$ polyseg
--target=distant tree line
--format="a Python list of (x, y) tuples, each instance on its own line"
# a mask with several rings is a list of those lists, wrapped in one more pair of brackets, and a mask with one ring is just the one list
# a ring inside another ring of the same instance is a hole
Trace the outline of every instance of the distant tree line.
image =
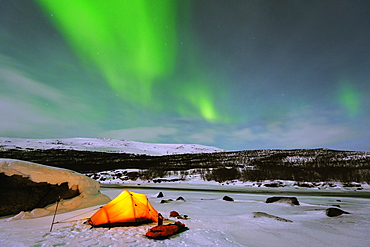
[(269, 179), (280, 179), (300, 181), (317, 181), (370, 182), (370, 153), (349, 151), (342, 151), (323, 149), (272, 150), (260, 150), (208, 153), (155, 156), (131, 154), (52, 149), (42, 150), (28, 150), (13, 149), (9, 150), (0, 150), (0, 157), (24, 160), (52, 166), (65, 168), (84, 173), (120, 169), (136, 168), (142, 171), (136, 176), (148, 179), (166, 176), (172, 172), (178, 172), (184, 176), (195, 171), (205, 180), (213, 180), (221, 182), (234, 179), (245, 181), (257, 181)]
[(312, 182), (329, 181), (352, 182), (365, 182), (370, 183), (370, 169), (359, 169), (344, 167), (346, 168), (333, 168), (309, 169), (292, 167), (288, 167), (277, 169), (275, 167), (263, 168), (259, 168), (251, 170), (247, 169), (238, 169), (234, 167), (229, 168), (216, 168), (211, 170), (209, 169), (204, 170), (202, 174), (204, 179), (205, 180), (209, 181), (213, 180), (219, 182), (223, 182), (236, 179), (242, 181), (252, 181), (275, 180), (291, 180), (299, 182), (304, 182), (308, 181)]

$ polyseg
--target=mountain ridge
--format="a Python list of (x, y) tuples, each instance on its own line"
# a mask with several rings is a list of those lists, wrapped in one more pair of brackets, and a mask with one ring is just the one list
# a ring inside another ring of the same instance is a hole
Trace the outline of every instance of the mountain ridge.
[[(120, 169), (129, 169), (134, 168), (142, 171), (141, 176), (149, 179), (157, 177), (163, 177), (174, 171), (189, 174), (195, 171), (205, 180), (223, 181), (237, 179), (244, 181), (252, 181), (281, 179), (299, 181), (345, 181), (370, 182), (370, 152), (333, 150), (324, 148), (312, 149), (301, 149), (283, 150), (276, 149), (206, 152), (188, 153), (177, 153), (162, 155), (155, 155), (100, 151), (93, 151), (66, 149), (34, 149), (27, 147), (18, 147), (8, 142), (6, 147), (0, 145), (0, 157), (29, 161), (41, 164), (69, 169), (84, 173)], [(62, 145), (60, 139), (55, 145)]]
[(24, 150), (39, 149), (43, 150), (50, 149), (61, 149), (83, 151), (108, 152), (117, 153), (139, 154), (148, 155), (167, 155), (174, 154), (197, 153), (205, 153), (220, 152), (227, 151), (215, 147), (196, 144), (171, 144), (149, 143), (124, 140), (103, 138), (68, 138), (46, 139), (35, 139), (13, 138), (0, 137), (0, 150), (6, 150), (13, 149)]

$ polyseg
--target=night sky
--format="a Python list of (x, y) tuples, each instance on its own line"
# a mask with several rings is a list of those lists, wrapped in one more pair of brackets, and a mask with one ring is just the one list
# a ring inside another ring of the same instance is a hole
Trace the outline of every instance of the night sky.
[(214, 146), (230, 150), (265, 149), (326, 148), (348, 150), (370, 151), (370, 0), (242, 0), (182, 0), (112, 0), (108, 1), (74, 0), (0, 0), (0, 137), (37, 138), (98, 137), (158, 143), (193, 143)]

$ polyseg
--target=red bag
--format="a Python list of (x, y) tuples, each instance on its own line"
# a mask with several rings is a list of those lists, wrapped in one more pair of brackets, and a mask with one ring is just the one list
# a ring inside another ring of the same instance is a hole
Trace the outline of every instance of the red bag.
[(175, 224), (171, 224), (169, 225), (162, 225), (156, 226), (148, 230), (148, 231), (146, 234), (147, 237), (154, 238), (163, 238), (172, 235), (177, 232), (179, 228)]
[(184, 224), (178, 221), (173, 224), (163, 225), (156, 226), (148, 230), (148, 231), (146, 234), (147, 237), (155, 239), (163, 239), (167, 238), (175, 233), (184, 231), (188, 229)]

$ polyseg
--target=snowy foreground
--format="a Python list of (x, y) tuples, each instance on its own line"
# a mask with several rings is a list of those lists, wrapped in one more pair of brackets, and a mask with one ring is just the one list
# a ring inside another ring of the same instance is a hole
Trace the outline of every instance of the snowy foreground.
[[(248, 188), (245, 194), (241, 187), (238, 191), (229, 191), (228, 187), (223, 186), (223, 191), (203, 191), (187, 190), (183, 185), (180, 191), (175, 188), (181, 184), (165, 183), (162, 188), (151, 188), (142, 184), (128, 189), (134, 192), (146, 194), (154, 207), (167, 218), (171, 210), (175, 210), (182, 215), (188, 215), (189, 219), (180, 221), (186, 224), (189, 230), (165, 240), (154, 240), (148, 239), (143, 235), (154, 225), (143, 225), (135, 227), (99, 228), (90, 229), (89, 225), (83, 224), (85, 220), (98, 210), (99, 205), (56, 215), (56, 222), (62, 222), (54, 225), (52, 232), (49, 232), (53, 216), (48, 216), (32, 219), (13, 220), (9, 217), (0, 219), (0, 246), (317, 246), (370, 246), (370, 201), (369, 192), (363, 191), (335, 191), (334, 195), (324, 193), (320, 195), (318, 189), (270, 188), (253, 192), (256, 188)], [(292, 197), (295, 193), (301, 206), (293, 206), (281, 203), (266, 204), (265, 199), (273, 195), (283, 196), (285, 194)], [(325, 209), (333, 205), (338, 205), (344, 210), (351, 213), (335, 217), (329, 217), (325, 215)], [(101, 188), (101, 192), (113, 199), (126, 187), (121, 188)], [(289, 220), (294, 222), (286, 222), (266, 217), (254, 217), (252, 212), (263, 212)], [(225, 201), (221, 199), (227, 195), (235, 201)], [(218, 190), (220, 186), (211, 185), (206, 188)], [(156, 198), (159, 191), (164, 193), (164, 198)], [(175, 201), (180, 196), (184, 197), (185, 201)], [(196, 189), (198, 185), (189, 185), (189, 189)], [(169, 199), (175, 200), (165, 203), (160, 201)]]
[[(284, 187), (273, 188), (253, 186), (254, 183), (241, 183), (237, 181), (223, 184), (203, 181), (198, 175), (193, 175), (187, 181), (165, 178), (173, 182), (156, 183), (147, 181), (115, 180), (111, 173), (107, 173), (99, 194), (99, 186), (98, 182), (70, 170), (45, 166), (29, 162), (7, 159), (0, 159), (0, 171), (10, 176), (14, 174), (25, 176), (36, 182), (48, 182), (56, 185), (68, 180), (69, 187), (80, 189), (81, 195), (61, 202), (52, 231), (50, 231), (55, 203), (43, 209), (36, 209), (31, 212), (23, 212), (17, 215), (0, 218), (0, 246), (45, 246), (183, 246), (298, 246), (370, 246), (370, 186), (365, 184), (360, 187), (323, 186), (311, 188), (292, 187), (292, 182), (284, 181)], [(188, 219), (180, 219), (190, 229), (165, 240), (153, 240), (145, 237), (146, 231), (154, 225), (148, 224), (134, 227), (100, 228), (93, 228), (83, 223), (108, 201), (121, 193), (125, 189), (147, 195), (154, 208), (168, 218), (171, 211), (176, 211), (183, 215), (188, 215)], [(299, 207), (284, 203), (265, 203), (266, 199), (272, 196), (296, 196), (300, 203)], [(330, 207), (338, 207), (349, 213), (336, 217), (328, 217), (324, 211)], [(224, 196), (232, 197), (234, 201), (223, 201)], [(164, 198), (156, 198), (159, 192), (164, 194)], [(181, 196), (185, 201), (175, 200)]]

